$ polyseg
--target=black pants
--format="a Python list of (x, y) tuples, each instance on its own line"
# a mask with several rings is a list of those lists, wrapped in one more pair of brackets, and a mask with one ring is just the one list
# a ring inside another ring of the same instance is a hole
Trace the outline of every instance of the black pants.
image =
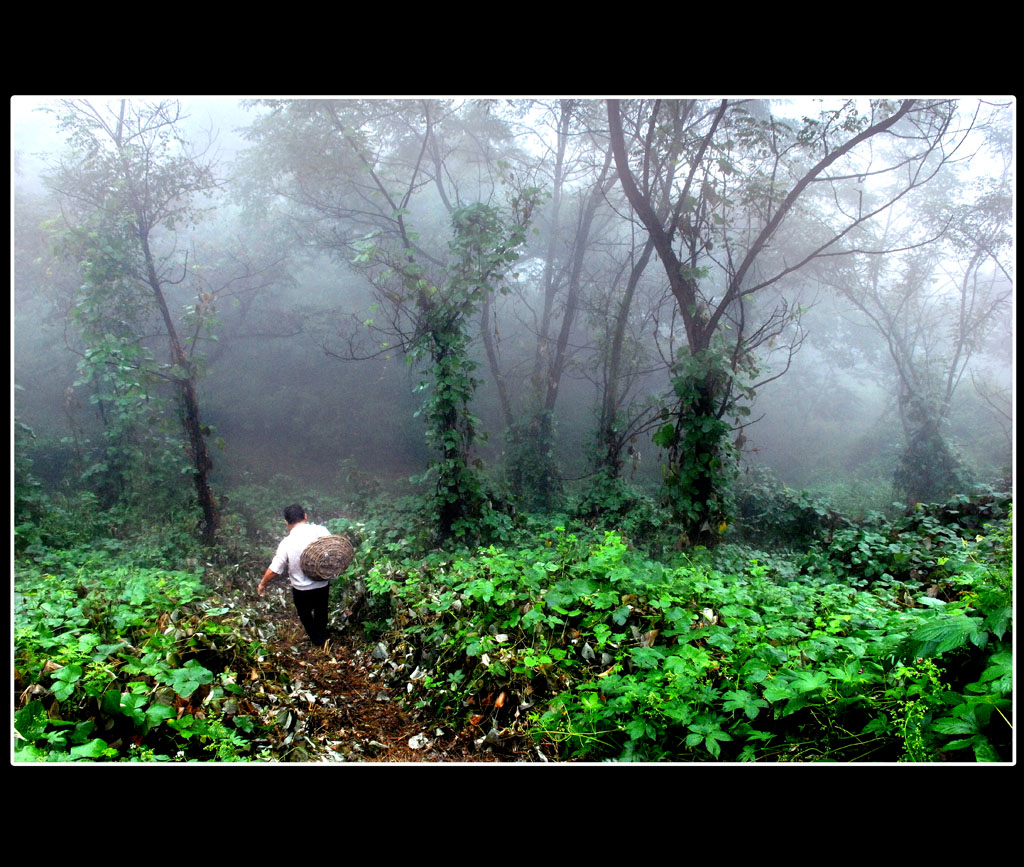
[(322, 588), (307, 590), (298, 590), (293, 587), (293, 597), (298, 615), (312, 644), (316, 646), (322, 646), (327, 639), (329, 585)]

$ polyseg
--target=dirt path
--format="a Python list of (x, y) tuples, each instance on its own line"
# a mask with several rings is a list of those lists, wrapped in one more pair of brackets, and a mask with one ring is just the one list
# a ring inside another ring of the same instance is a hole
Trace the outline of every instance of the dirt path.
[(276, 716), (279, 723), (263, 742), (280, 761), (320, 763), (337, 762), (418, 763), (503, 763), (545, 761), (531, 742), (505, 736), (492, 743), (485, 741), (488, 731), (467, 721), (461, 730), (455, 730), (420, 712), (403, 708), (401, 687), (387, 682), (387, 664), (374, 660), (361, 626), (354, 622), (333, 634), (327, 652), (311, 647), (296, 614), (289, 591), (276, 581), (263, 597), (256, 593), (254, 575), (261, 574), (264, 564), (248, 555), (226, 568), (208, 564), (207, 579), (243, 615), (238, 639), (263, 645), (262, 662), (250, 673), (251, 711), (266, 719)]
[(412, 763), (435, 762), (512, 762), (524, 760), (515, 747), (497, 751), (486, 745), (476, 746), (486, 733), (470, 728), (457, 732), (428, 721), (413, 719), (401, 706), (394, 691), (380, 684), (371, 652), (354, 634), (346, 633), (333, 637), (326, 652), (311, 647), (293, 611), (277, 614), (275, 634), (268, 645), (267, 661), (275, 668), (287, 672), (290, 679), (289, 690), (297, 720), (291, 731), (294, 749), (288, 760), (319, 762), (387, 762)]

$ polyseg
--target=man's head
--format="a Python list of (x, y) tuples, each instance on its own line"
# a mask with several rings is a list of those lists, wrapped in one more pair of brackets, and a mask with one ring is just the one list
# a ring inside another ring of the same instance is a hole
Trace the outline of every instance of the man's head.
[(306, 514), (303, 506), (296, 504), (292, 504), (285, 508), (283, 513), (287, 524), (291, 525), (296, 524), (306, 519)]

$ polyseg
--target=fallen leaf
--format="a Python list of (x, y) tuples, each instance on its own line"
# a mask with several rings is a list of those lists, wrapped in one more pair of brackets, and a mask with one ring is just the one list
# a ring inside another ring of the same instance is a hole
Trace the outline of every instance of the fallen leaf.
[(503, 690), (495, 701), (494, 706), (497, 708), (502, 708), (506, 698), (506, 694)]

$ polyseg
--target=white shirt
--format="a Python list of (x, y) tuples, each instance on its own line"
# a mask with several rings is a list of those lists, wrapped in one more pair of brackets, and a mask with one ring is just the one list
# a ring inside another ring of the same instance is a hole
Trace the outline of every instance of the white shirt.
[(320, 525), (303, 522), (294, 526), (289, 533), (280, 543), (269, 568), (276, 574), (284, 574), (286, 570), (290, 584), (294, 589), (301, 590), (318, 589), (329, 585), (328, 581), (314, 579), (305, 575), (301, 568), (301, 554), (308, 544), (316, 539), (331, 534), (328, 529)]

